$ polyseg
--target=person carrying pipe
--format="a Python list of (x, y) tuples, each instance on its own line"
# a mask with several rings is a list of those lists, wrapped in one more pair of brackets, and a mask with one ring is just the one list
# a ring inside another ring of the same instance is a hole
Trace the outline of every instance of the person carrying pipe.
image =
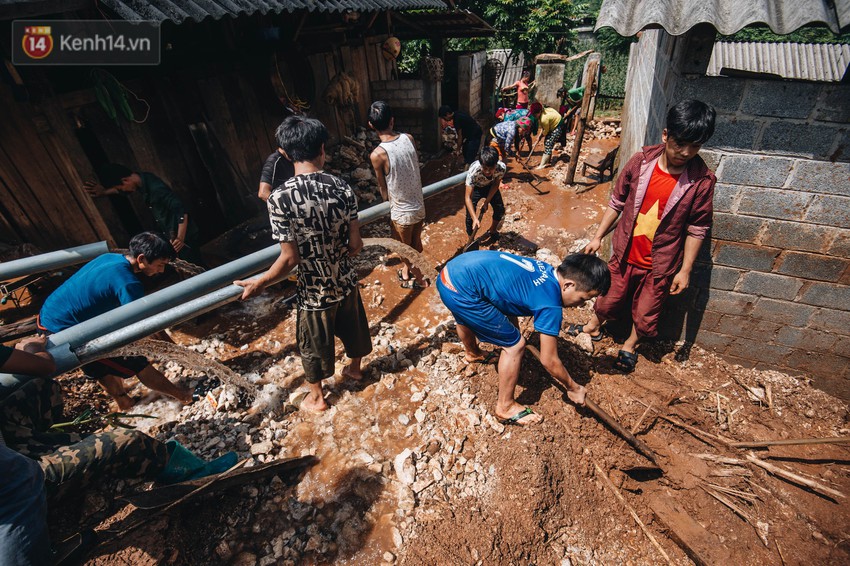
[(604, 260), (589, 254), (571, 254), (556, 268), (542, 261), (499, 251), (474, 251), (463, 254), (448, 262), (437, 278), (437, 288), (443, 302), (454, 317), (468, 363), (483, 362), (486, 358), (479, 346), (479, 340), (501, 347), (498, 366), (498, 396), (494, 414), (502, 424), (531, 425), (542, 421), (544, 417), (516, 402), (515, 391), (526, 342), (516, 325), (515, 317), (533, 316), (535, 330), (540, 333), (540, 360), (547, 371), (568, 388), (569, 400), (583, 406), (586, 392), (584, 387), (573, 381), (560, 359), (557, 348), (564, 307), (577, 307), (594, 297), (606, 294), (610, 285), (610, 274)]
[(235, 465), (237, 457), (232, 451), (210, 462), (203, 460), (175, 441), (163, 442), (133, 429), (119, 429), (84, 436), (52, 430), (51, 426), (65, 414), (59, 383), (48, 377), (55, 369), (52, 357), (45, 350), (47, 337), (34, 337), (20, 341), (14, 349), (0, 344), (0, 370), (17, 374), (0, 382), (0, 478), (4, 478), (0, 485), (0, 564), (29, 565), (49, 564), (53, 562), (46, 519), (47, 502), (70, 487), (80, 487), (106, 475), (154, 480), (163, 485), (223, 472)]
[(356, 196), (350, 186), (342, 180), (323, 171), (326, 156), (325, 145), (330, 136), (321, 121), (300, 116), (290, 116), (283, 121), (276, 131), (277, 143), (294, 162), (295, 176), (274, 189), (267, 202), (273, 237), (280, 243), (280, 255), (268, 271), (253, 279), (233, 281), (235, 285), (243, 287), (242, 300), (260, 294), (269, 283), (284, 277), (297, 266), (297, 288), (298, 306), (297, 327), (298, 345), (309, 390), (299, 406), (314, 413), (329, 409), (324, 397), (322, 381), (335, 373), (335, 336), (339, 337), (351, 362), (342, 372), (344, 377), (355, 380), (362, 380), (361, 361), (372, 349), (368, 323), (351, 260), (363, 247), (360, 231)]
[[(110, 253), (102, 255), (87, 264), (46, 298), (37, 319), (38, 329), (45, 334), (55, 333), (140, 298), (145, 294), (140, 276), (152, 277), (161, 273), (176, 254), (172, 244), (160, 234), (144, 232), (129, 240), (129, 255)], [(143, 356), (108, 358), (92, 362), (81, 367), (87, 377), (96, 379), (115, 401), (121, 411), (130, 409), (136, 402), (126, 392), (123, 380), (135, 376), (148, 388), (177, 399), (184, 404), (192, 404), (194, 391), (185, 387), (172, 383)]]
[(200, 252), (197, 226), (189, 221), (189, 214), (183, 202), (168, 185), (158, 176), (148, 172), (135, 172), (124, 165), (113, 163), (107, 163), (98, 168), (97, 173), (100, 183), (87, 182), (84, 187), (89, 194), (96, 197), (110, 195), (139, 193), (150, 210), (156, 223), (156, 231), (167, 235), (179, 258), (200, 266), (204, 265)]

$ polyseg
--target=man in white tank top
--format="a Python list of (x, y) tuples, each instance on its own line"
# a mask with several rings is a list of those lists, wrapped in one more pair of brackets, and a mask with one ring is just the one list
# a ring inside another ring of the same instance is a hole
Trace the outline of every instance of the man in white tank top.
[[(391, 234), (393, 238), (411, 247), (417, 251), (422, 252), (421, 234), (425, 217), (425, 210), (417, 152), (411, 135), (394, 132), (394, 120), (389, 104), (384, 101), (376, 101), (371, 105), (369, 115), (369, 124), (378, 133), (381, 143), (372, 153), (370, 157), (382, 197), (390, 203)], [(422, 288), (428, 285), (418, 269), (413, 268), (408, 260), (402, 256), (402, 266), (397, 272), (402, 288)]]

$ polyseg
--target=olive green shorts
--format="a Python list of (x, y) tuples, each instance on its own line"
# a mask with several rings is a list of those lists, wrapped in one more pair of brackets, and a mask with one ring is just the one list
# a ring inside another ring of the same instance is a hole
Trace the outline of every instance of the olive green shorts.
[(357, 287), (340, 302), (324, 310), (298, 310), (297, 321), (298, 344), (306, 379), (310, 383), (316, 383), (335, 374), (335, 346), (334, 337), (339, 337), (349, 358), (360, 358), (371, 352), (372, 347), (368, 321), (358, 288)]

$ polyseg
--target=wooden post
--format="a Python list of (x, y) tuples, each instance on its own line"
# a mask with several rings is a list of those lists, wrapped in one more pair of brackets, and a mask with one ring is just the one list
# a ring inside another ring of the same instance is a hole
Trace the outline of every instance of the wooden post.
[(565, 184), (573, 184), (585, 128), (587, 122), (591, 99), (596, 97), (598, 68), (601, 58), (599, 53), (594, 53), (589, 56), (585, 69), (583, 85), (585, 89), (582, 105), (581, 114), (574, 141), (567, 173), (565, 180)]

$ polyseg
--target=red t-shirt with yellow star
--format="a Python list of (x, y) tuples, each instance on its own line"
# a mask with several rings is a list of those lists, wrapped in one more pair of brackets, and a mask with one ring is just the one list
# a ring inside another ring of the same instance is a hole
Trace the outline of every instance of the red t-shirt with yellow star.
[(677, 183), (679, 175), (672, 175), (661, 170), (657, 162), (656, 163), (636, 220), (627, 261), (631, 264), (644, 269), (651, 269), (652, 265), (651, 250), (654, 237), (667, 202)]

